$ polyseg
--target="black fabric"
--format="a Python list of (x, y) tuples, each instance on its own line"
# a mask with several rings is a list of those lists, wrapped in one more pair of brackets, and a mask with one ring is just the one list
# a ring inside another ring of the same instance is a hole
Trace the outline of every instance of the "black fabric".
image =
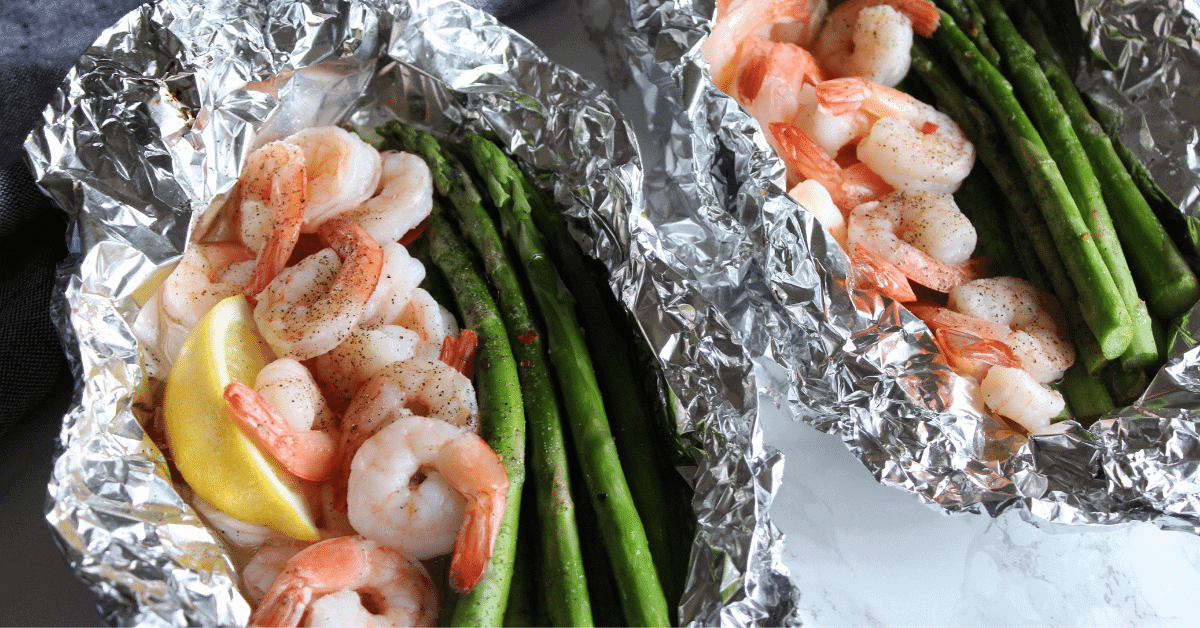
[(48, 314), (48, 307), (54, 281), (55, 266), (67, 254), (63, 236), (65, 225), (62, 215), (36, 187), (23, 162), (14, 159), (0, 171), (0, 436), (46, 396), (66, 367), (62, 346)]

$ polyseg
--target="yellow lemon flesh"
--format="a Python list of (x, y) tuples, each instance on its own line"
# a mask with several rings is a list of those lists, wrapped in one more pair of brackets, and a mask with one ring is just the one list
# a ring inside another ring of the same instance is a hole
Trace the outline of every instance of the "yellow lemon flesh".
[(271, 359), (269, 351), (259, 342), (249, 306), (243, 295), (237, 295), (223, 300), (211, 309), (189, 335), (173, 367), (166, 384), (164, 411), (167, 441), (178, 469), (195, 492), (212, 506), (240, 520), (265, 525), (293, 538), (316, 541), (319, 537), (313, 517), (298, 480), (288, 472), (239, 426), (224, 396), (225, 387), (234, 381), (252, 386), (258, 373)]

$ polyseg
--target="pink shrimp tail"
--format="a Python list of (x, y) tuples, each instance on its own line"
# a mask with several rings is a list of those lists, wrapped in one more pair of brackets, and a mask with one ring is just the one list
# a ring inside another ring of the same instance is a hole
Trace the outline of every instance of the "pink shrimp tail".
[(753, 102), (758, 94), (766, 77), (773, 76), (780, 78), (792, 85), (798, 86), (804, 83), (817, 84), (825, 80), (825, 74), (812, 54), (798, 45), (787, 42), (774, 42), (758, 35), (752, 35), (743, 43), (740, 53), (745, 58), (738, 72), (738, 94), (746, 102)]
[(249, 619), (249, 626), (272, 627), (295, 627), (299, 625), (312, 599), (312, 590), (302, 586), (289, 586), (281, 587), (273, 585)]
[(317, 233), (325, 245), (331, 247), (344, 261), (342, 269), (329, 292), (333, 294), (341, 294), (365, 304), (374, 290), (382, 270), (384, 254), (382, 249), (369, 234), (357, 224), (345, 218), (334, 218), (322, 224)]
[[(302, 152), (298, 147), (281, 143), (272, 143), (259, 150), (271, 151), (267, 162), (273, 167), (269, 185), (261, 185), (257, 195), (267, 197), (272, 216), (272, 228), (263, 247), (259, 252), (252, 278), (244, 292), (249, 298), (255, 298), (285, 266), (299, 238), (303, 215), (308, 196), (307, 171)], [(239, 185), (238, 196), (244, 193)]]
[(837, 10), (849, 12), (845, 14), (852, 23), (857, 20), (858, 13), (864, 8), (886, 4), (909, 17), (912, 22), (914, 33), (929, 38), (936, 30), (940, 23), (940, 14), (935, 4), (929, 0), (851, 0), (840, 5)]
[(908, 310), (927, 324), (934, 333), (935, 340), (951, 368), (955, 371), (981, 380), (993, 365), (1020, 368), (1020, 363), (1005, 340), (1011, 331), (1008, 326), (968, 316), (934, 304), (917, 302), (904, 304)]
[(819, 146), (801, 129), (793, 124), (782, 122), (772, 122), (769, 126), (786, 160), (806, 179), (814, 179), (828, 191), (834, 204), (846, 215), (856, 206), (880, 198), (895, 189), (864, 164), (856, 163), (844, 169), (835, 161), (827, 156)]
[(253, 434), (276, 459), (292, 474), (306, 480), (323, 481), (332, 475), (336, 458), (336, 442), (328, 433), (317, 431), (294, 433), (283, 417), (253, 389), (239, 382), (233, 382), (226, 387), (224, 396), (238, 422)]
[(480, 580), (491, 557), (504, 515), (509, 484), (507, 470), (500, 458), (493, 452), (488, 456), (480, 456), (478, 448), (470, 438), (452, 442), (438, 455), (444, 462), (439, 468), (473, 468), (478, 486), (468, 496), (464, 519), (455, 543), (450, 566), (450, 581), (453, 588), (461, 592), (471, 591)]
[(913, 281), (938, 292), (947, 293), (955, 287), (980, 277), (983, 269), (977, 261), (970, 260), (957, 264), (944, 264), (916, 247), (903, 247), (897, 254), (901, 258), (890, 260), (898, 267)]
[(906, 15), (911, 19), (914, 33), (926, 37), (931, 37), (940, 24), (941, 17), (938, 9), (934, 3), (929, 0), (887, 0), (887, 3)]
[(871, 88), (873, 83), (861, 77), (843, 77), (826, 80), (815, 85), (814, 90), (819, 106), (831, 115), (837, 116), (844, 115), (859, 110), (872, 95)]
[(506, 500), (507, 480), (504, 487), (489, 493), (469, 499), (462, 526), (455, 544), (450, 567), (450, 582), (455, 591), (470, 592), (481, 579), (491, 557), (503, 518)]
[(442, 348), (440, 353), (439, 360), (471, 378), (473, 370), (473, 361), (478, 341), (476, 333), (470, 329), (463, 329), (457, 339), (449, 336), (444, 339)]
[(850, 257), (853, 269), (862, 278), (876, 287), (881, 293), (898, 302), (905, 303), (916, 300), (916, 296), (906, 276), (897, 268), (866, 247), (856, 246), (855, 251)]

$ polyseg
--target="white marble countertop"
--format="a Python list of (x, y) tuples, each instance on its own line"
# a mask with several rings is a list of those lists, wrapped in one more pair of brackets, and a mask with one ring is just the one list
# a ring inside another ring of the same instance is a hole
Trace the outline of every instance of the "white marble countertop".
[[(800, 592), (800, 619), (808, 626), (1191, 626), (1200, 622), (1200, 537), (1187, 533), (1163, 531), (1150, 524), (1090, 527), (1029, 523), (1013, 513), (994, 519), (986, 515), (948, 515), (901, 490), (880, 485), (836, 436), (823, 434), (803, 422), (766, 417), (763, 425), (764, 441), (786, 455), (784, 476), (769, 514), (785, 535), (784, 560)], [(569, 0), (549, 0), (535, 11), (507, 20), (555, 60), (612, 91), (624, 108), (632, 96), (613, 84), (600, 53), (602, 43), (591, 40), (577, 5)], [(578, 0), (590, 10), (596, 4)], [(631, 117), (638, 108), (625, 107)]]

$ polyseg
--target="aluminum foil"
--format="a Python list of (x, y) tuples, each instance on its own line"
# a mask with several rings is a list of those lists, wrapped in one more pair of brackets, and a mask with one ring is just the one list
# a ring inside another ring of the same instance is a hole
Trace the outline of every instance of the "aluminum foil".
[[(165, 0), (132, 12), (102, 35), (72, 69), (25, 145), (38, 184), (70, 215), (71, 257), (61, 270), (54, 312), (76, 377), (76, 397), (61, 430), (62, 449), (51, 476), (46, 516), (71, 564), (98, 594), (107, 621), (121, 625), (234, 625), (246, 623), (250, 609), (237, 587), (232, 558), (205, 526), (170, 479), (168, 466), (140, 421), (153, 412), (155, 364), (141, 351), (131, 329), (136, 314), (206, 216), (225, 200), (247, 155), (257, 146), (306, 126), (347, 122), (363, 128), (396, 117), (444, 134), (451, 129), (491, 133), (527, 164), (564, 208), (578, 242), (610, 271), (613, 292), (630, 308), (652, 353), (659, 356), (680, 408), (681, 445), (698, 454), (679, 470), (697, 486), (696, 515), (706, 529), (747, 521), (728, 547), (698, 541), (684, 619), (707, 623), (714, 608), (751, 619), (775, 616), (775, 607), (742, 603), (763, 598), (732, 574), (744, 572), (747, 558), (778, 552), (777, 535), (756, 519), (774, 478), (774, 460), (732, 455), (733, 468), (705, 467), (706, 453), (750, 451), (756, 394), (745, 385), (749, 360), (743, 348), (729, 341), (726, 318), (676, 270), (678, 242), (661, 239), (645, 214), (638, 146), (627, 120), (602, 90), (550, 61), (527, 40), (482, 13), (452, 0), (338, 1)], [(700, 434), (693, 428), (706, 419), (722, 427), (719, 432)], [(698, 255), (709, 244), (695, 240)]]
[[(715, 309), (717, 341), (739, 349), (750, 363), (725, 362), (727, 379), (743, 368), (739, 400), (758, 399), (758, 418), (775, 411), (839, 437), (880, 483), (908, 491), (937, 510), (998, 515), (1013, 508), (1029, 521), (1095, 525), (1147, 520), (1163, 528), (1200, 532), (1200, 443), (1197, 439), (1200, 314), (1185, 315), (1171, 345), (1171, 360), (1140, 401), (1085, 429), (1073, 421), (1059, 424), (1053, 431), (1028, 438), (989, 417), (979, 406), (973, 383), (933, 361), (936, 350), (926, 325), (889, 300), (856, 288), (848, 275), (844, 254), (808, 212), (783, 193), (783, 168), (758, 126), (734, 100), (714, 87), (699, 46), (711, 31), (715, 5), (709, 0), (628, 0), (628, 22), (622, 25), (630, 79), (644, 93), (647, 218), (656, 226), (656, 245), (670, 252), (672, 268)], [(1110, 53), (1111, 66), (1104, 75), (1080, 74), (1081, 86), (1105, 85), (1130, 130), (1119, 135), (1146, 164), (1156, 181), (1190, 221), (1197, 216), (1196, 114), (1197, 21), (1176, 2), (1080, 2), (1081, 25), (1098, 49)], [(756, 461), (765, 487), (779, 480), (762, 464), (782, 464), (751, 418), (746, 404), (745, 449), (706, 452), (705, 468), (737, 469), (738, 460)], [(780, 609), (788, 603), (772, 583), (778, 571), (766, 551), (741, 576)], [(714, 546), (743, 550), (728, 529), (705, 528)], [(711, 616), (736, 626), (744, 619), (711, 608)], [(706, 428), (729, 433), (727, 425)]]

